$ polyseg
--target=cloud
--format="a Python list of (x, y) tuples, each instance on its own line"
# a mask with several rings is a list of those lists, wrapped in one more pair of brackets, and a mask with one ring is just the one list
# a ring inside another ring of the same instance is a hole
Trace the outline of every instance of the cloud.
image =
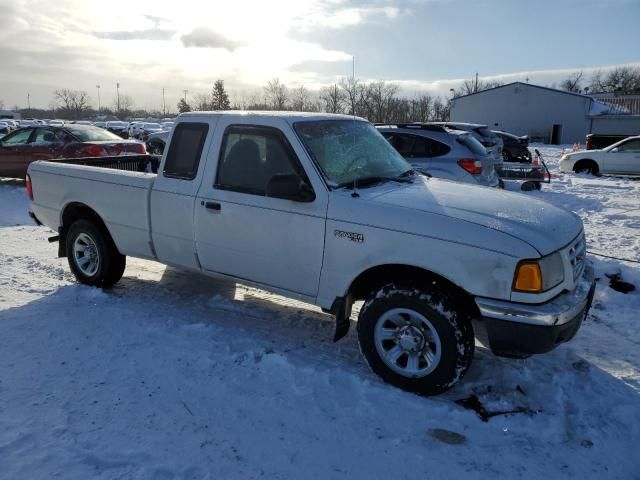
[(234, 41), (206, 27), (197, 27), (187, 34), (181, 36), (181, 41), (185, 47), (198, 47), (220, 49), (224, 49), (231, 52), (243, 45), (241, 42)]
[(90, 32), (96, 37), (104, 39), (117, 40), (150, 40), (154, 41), (161, 40), (170, 40), (177, 31), (174, 30), (155, 28), (126, 31), (116, 31), (94, 32)]

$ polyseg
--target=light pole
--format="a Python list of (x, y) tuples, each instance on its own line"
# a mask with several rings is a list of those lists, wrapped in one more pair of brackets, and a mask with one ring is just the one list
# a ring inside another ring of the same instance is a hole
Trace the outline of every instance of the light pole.
[(28, 109), (30, 112), (31, 107), (30, 106), (30, 93), (27, 93), (27, 99)]
[(98, 102), (98, 113), (99, 113), (101, 109), (100, 100), (100, 86), (98, 83), (96, 86), (97, 90)]
[(163, 114), (163, 118), (167, 117), (166, 116), (166, 111), (165, 94), (165, 89), (163, 86), (162, 91), (162, 98)]
[(117, 109), (118, 115), (120, 112), (120, 103), (119, 94), (119, 90), (120, 84), (118, 83), (120, 82), (116, 83), (117, 95)]
[(183, 90), (184, 96), (184, 100), (186, 104), (187, 102), (187, 96), (188, 90), (184, 89), (186, 90)]

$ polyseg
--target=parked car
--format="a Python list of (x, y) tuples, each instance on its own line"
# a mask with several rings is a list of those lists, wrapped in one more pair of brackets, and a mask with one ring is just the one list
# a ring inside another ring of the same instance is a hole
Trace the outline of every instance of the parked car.
[(169, 130), (164, 130), (159, 132), (153, 133), (148, 136), (145, 143), (146, 147), (148, 153), (152, 155), (162, 155), (167, 141), (171, 133)]
[(174, 121), (164, 121), (160, 122), (160, 124), (164, 130), (170, 130), (174, 127), (175, 123)]
[(105, 128), (109, 131), (123, 138), (129, 138), (128, 131), (129, 123), (122, 121), (107, 121)]
[(564, 172), (581, 172), (595, 174), (613, 174), (640, 175), (640, 136), (633, 136), (625, 139), (600, 150), (590, 150), (568, 153), (562, 156), (559, 162), (559, 169)]
[(97, 122), (93, 122), (93, 125), (99, 128), (106, 128), (106, 122), (104, 121), (95, 121)]
[(605, 148), (629, 137), (637, 135), (637, 134), (620, 135), (620, 134), (613, 135), (607, 134), (586, 134), (585, 150), (600, 150)]
[(13, 129), (7, 122), (1, 121), (0, 122), (0, 136), (4, 136), (14, 130)]
[(28, 165), (34, 161), (61, 158), (92, 157), (127, 154), (142, 154), (146, 153), (145, 145), (139, 142), (124, 140), (102, 129), (93, 126), (75, 125), (66, 125), (62, 127), (51, 126), (22, 128), (3, 137), (0, 141), (0, 177), (6, 177), (25, 178)]
[(455, 386), (470, 366), (474, 352), (474, 332), (481, 333), (495, 354), (514, 356), (546, 352), (573, 338), (590, 307), (595, 285), (593, 270), (587, 260), (583, 224), (578, 216), (546, 202), (520, 194), (419, 176), (369, 122), (346, 115), (279, 113), (194, 112), (180, 115), (162, 159), (158, 175), (53, 162), (35, 162), (29, 167), (27, 186), (33, 218), (58, 232), (59, 256), (66, 256), (71, 270), (80, 283), (107, 288), (122, 278), (128, 256), (146, 258), (211, 275), (229, 277), (318, 305), (336, 318), (335, 341), (347, 334), (353, 301), (364, 300), (357, 322), (359, 347), (372, 370), (392, 385), (421, 394), (437, 394)]
[(158, 123), (144, 123), (138, 128), (137, 138), (143, 141), (146, 141), (149, 135), (153, 133), (157, 133), (164, 130), (162, 126)]
[(417, 170), (435, 177), (457, 181), (494, 187), (499, 186), (499, 178), (496, 172), (493, 158), (486, 150), (469, 132), (449, 129), (440, 125), (415, 124), (397, 124), (377, 127), (382, 134), (401, 155)]
[(91, 121), (85, 120), (78, 120), (76, 121), (72, 121), (71, 123), (75, 125), (93, 125)]
[(492, 132), (502, 140), (503, 144), (502, 157), (504, 162), (516, 162), (531, 163), (532, 159), (532, 154), (528, 148), (529, 138), (527, 135), (523, 136), (519, 136), (506, 132), (493, 130)]
[(48, 122), (48, 125), (53, 126), (61, 126), (65, 125), (65, 121), (60, 119), (53, 119)]
[(135, 121), (133, 121), (129, 123), (128, 128), (128, 137), (131, 138), (138, 138), (138, 136), (139, 132), (142, 127), (143, 122)]
[(451, 129), (468, 131), (481, 143), (494, 158), (495, 162), (499, 163), (503, 161), (502, 156), (503, 144), (501, 138), (499, 137), (490, 130), (487, 125), (459, 122), (429, 122), (432, 124), (445, 126)]

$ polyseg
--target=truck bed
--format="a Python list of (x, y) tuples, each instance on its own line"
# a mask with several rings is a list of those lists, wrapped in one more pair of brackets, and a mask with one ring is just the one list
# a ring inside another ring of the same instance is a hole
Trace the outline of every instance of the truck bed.
[(66, 207), (73, 204), (82, 205), (90, 208), (102, 218), (119, 250), (122, 254), (150, 258), (154, 258), (151, 245), (149, 205), (151, 188), (155, 180), (158, 167), (158, 158), (149, 155), (63, 159), (51, 161), (38, 161), (31, 164), (28, 171), (33, 187), (34, 198), (32, 208), (38, 220), (56, 231), (62, 224), (62, 216)]

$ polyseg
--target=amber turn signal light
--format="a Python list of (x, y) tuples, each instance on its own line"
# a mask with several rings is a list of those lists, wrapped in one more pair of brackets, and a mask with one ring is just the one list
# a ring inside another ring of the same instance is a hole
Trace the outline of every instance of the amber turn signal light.
[(535, 293), (541, 292), (543, 287), (542, 275), (541, 272), (540, 267), (537, 262), (523, 262), (518, 265), (516, 272), (514, 284), (514, 290), (522, 292)]

